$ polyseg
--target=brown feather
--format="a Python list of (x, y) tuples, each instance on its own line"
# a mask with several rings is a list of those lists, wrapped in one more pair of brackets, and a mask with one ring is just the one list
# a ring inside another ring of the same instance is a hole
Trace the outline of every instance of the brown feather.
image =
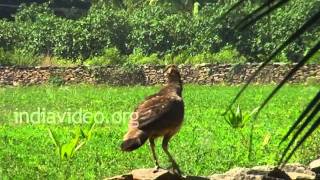
[(144, 101), (137, 106), (129, 122), (129, 128), (127, 133), (124, 137), (124, 141), (121, 146), (121, 150), (130, 151), (136, 149), (141, 146), (149, 138), (155, 138), (160, 136), (173, 135), (179, 130), (183, 121), (184, 113), (184, 105), (182, 97), (182, 83), (180, 75), (178, 70), (176, 66), (170, 66), (166, 68), (167, 75), (166, 73), (168, 83), (157, 93), (147, 97)]

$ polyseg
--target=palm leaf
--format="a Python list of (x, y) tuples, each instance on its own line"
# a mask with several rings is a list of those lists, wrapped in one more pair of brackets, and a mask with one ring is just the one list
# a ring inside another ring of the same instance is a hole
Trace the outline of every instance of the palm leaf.
[(280, 145), (285, 141), (286, 141), (289, 136), (294, 130), (303, 120), (310, 112), (320, 99), (320, 90), (317, 94), (311, 101), (306, 108), (300, 115), (299, 117), (291, 127), (284, 137), (282, 139), (279, 145)]
[[(316, 103), (318, 103), (318, 105), (314, 104), (313, 107), (314, 107), (313, 110), (306, 119), (305, 121), (297, 131), (294, 135), (289, 143), (285, 149), (279, 162), (279, 164), (281, 164), (285, 156), (297, 138), (307, 126), (319, 112), (320, 110), (320, 103), (317, 102), (320, 102), (320, 99), (318, 99)], [(300, 142), (303, 143), (303, 142), (304, 141)], [(287, 161), (286, 159), (285, 163)], [(295, 151), (294, 149), (293, 151)]]
[[(318, 117), (318, 119), (313, 123), (311, 127), (306, 133), (297, 143), (291, 152), (284, 161), (281, 160), (280, 162), (282, 165), (283, 166), (287, 163), (295, 152), (305, 141), (315, 130), (320, 124), (320, 117)], [(317, 110), (318, 112), (316, 113), (319, 113), (320, 108), (318, 105), (317, 108), (318, 106)], [(286, 154), (286, 151), (283, 155), (283, 158)], [(310, 120), (309, 124), (311, 122)]]
[[(320, 124), (320, 117), (313, 123), (309, 129), (298, 141), (291, 151), (288, 156), (286, 156), (293, 144), (307, 127), (319, 113), (320, 109), (320, 90), (318, 93), (301, 114), (294, 124), (289, 130), (282, 140), (280, 144), (286, 140), (289, 136), (297, 127), (301, 123), (305, 118), (305, 120), (301, 127), (297, 130), (289, 143), (285, 149), (279, 162), (279, 164), (285, 165), (289, 160), (295, 152), (315, 130)], [(232, 107), (244, 91), (252, 81), (265, 66), (279, 53), (291, 43), (298, 38), (303, 34), (310, 28), (315, 25), (317, 26), (320, 19), (320, 11), (318, 11), (312, 16), (283, 43), (264, 61), (247, 81), (231, 102), (227, 108), (224, 114), (228, 113)], [(271, 13), (278, 8), (290, 1), (288, 0), (270, 0), (258, 8), (247, 16), (241, 21), (235, 27), (242, 30), (255, 23), (262, 18)], [(293, 67), (285, 77), (269, 95), (262, 103), (258, 110), (255, 117), (257, 117), (259, 113), (265, 106), (269, 101), (298, 70), (320, 49), (320, 41), (318, 41), (314, 47), (300, 60), (298, 64)], [(243, 1), (239, 1), (236, 7), (240, 6)], [(226, 13), (229, 14), (231, 10), (236, 9), (234, 7)]]
[(238, 99), (249, 85), (253, 80), (266, 65), (271, 62), (271, 60), (291, 43), (296, 39), (301, 36), (304, 32), (306, 32), (308, 28), (317, 23), (318, 20), (319, 22), (320, 16), (320, 11), (315, 14), (308, 20), (297, 30), (281, 45), (274, 51), (272, 53), (258, 68), (249, 78), (245, 84), (240, 90), (235, 97), (231, 102), (227, 108), (225, 114), (228, 112)]
[(247, 16), (241, 21), (236, 26), (237, 29), (243, 29), (249, 26), (250, 26), (265, 16), (269, 14), (276, 9), (290, 1), (288, 0), (270, 0), (272, 1), (268, 1), (257, 9)]
[(320, 48), (320, 41), (318, 41), (318, 42), (304, 57), (300, 62), (293, 67), (285, 77), (277, 86), (269, 95), (263, 102), (259, 107), (258, 112), (257, 110), (256, 117), (259, 113), (269, 101), (278, 91), (300, 68), (305, 65), (305, 64)]
[(239, 7), (243, 4), (245, 0), (239, 0), (238, 2), (233, 5), (232, 6), (231, 8), (226, 11), (223, 15), (221, 15), (220, 19), (226, 19), (224, 18), (230, 14), (230, 12), (231, 12)]

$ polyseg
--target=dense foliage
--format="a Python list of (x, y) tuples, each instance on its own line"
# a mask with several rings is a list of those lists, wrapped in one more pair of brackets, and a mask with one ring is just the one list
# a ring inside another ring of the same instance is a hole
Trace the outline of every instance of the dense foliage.
[[(0, 19), (0, 48), (7, 52), (24, 52), (38, 56), (54, 56), (61, 59), (95, 61), (107, 64), (104, 60), (106, 51), (112, 51), (116, 48), (120, 58), (112, 63), (122, 63), (134, 59), (134, 63), (165, 63), (169, 61), (177, 63), (226, 62), (260, 61), (301, 25), (301, 21), (311, 16), (313, 11), (306, 10), (320, 8), (320, 2), (315, 0), (306, 2), (301, 0), (293, 0), (288, 4), (250, 28), (242, 32), (238, 32), (232, 28), (239, 18), (244, 17), (261, 3), (246, 3), (242, 9), (231, 14), (229, 18), (221, 20), (220, 16), (233, 5), (234, 1), (226, 3), (207, 3), (201, 2), (199, 10), (192, 12), (187, 4), (183, 6), (155, 1), (148, 3), (134, 3), (130, 1), (120, 1), (124, 3), (104, 3), (96, 1), (85, 15), (77, 19), (70, 19), (57, 16), (47, 3), (41, 4), (22, 5), (14, 17), (14, 21)], [(278, 57), (276, 61), (297, 61), (314, 42), (314, 38), (320, 35), (319, 30), (315, 28), (312, 32), (307, 33), (293, 45), (289, 47), (282, 55)], [(0, 64), (14, 64), (3, 59), (0, 54)], [(222, 60), (210, 57), (218, 57), (222, 55), (228, 58)], [(143, 55), (144, 62), (135, 62)]]

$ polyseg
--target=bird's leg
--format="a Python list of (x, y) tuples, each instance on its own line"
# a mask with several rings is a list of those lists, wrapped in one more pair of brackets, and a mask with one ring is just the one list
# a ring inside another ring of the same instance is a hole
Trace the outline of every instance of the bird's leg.
[(156, 165), (154, 172), (154, 173), (158, 172), (160, 168), (159, 164), (158, 159), (155, 152), (155, 145), (154, 140), (153, 138), (149, 138), (150, 146), (152, 153), (153, 159)]
[(182, 173), (180, 169), (178, 164), (176, 162), (168, 150), (168, 143), (169, 141), (172, 136), (164, 136), (162, 144), (162, 147), (164, 151), (168, 157), (170, 161), (172, 164), (172, 166), (174, 173), (178, 174), (180, 177)]

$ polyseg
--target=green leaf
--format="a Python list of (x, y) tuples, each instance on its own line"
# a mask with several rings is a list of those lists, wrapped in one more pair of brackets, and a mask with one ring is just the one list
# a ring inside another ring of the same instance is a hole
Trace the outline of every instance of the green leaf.
[(56, 148), (56, 151), (59, 155), (61, 151), (61, 145), (56, 135), (57, 134), (54, 134), (50, 128), (48, 128), (49, 136), (52, 140)]

